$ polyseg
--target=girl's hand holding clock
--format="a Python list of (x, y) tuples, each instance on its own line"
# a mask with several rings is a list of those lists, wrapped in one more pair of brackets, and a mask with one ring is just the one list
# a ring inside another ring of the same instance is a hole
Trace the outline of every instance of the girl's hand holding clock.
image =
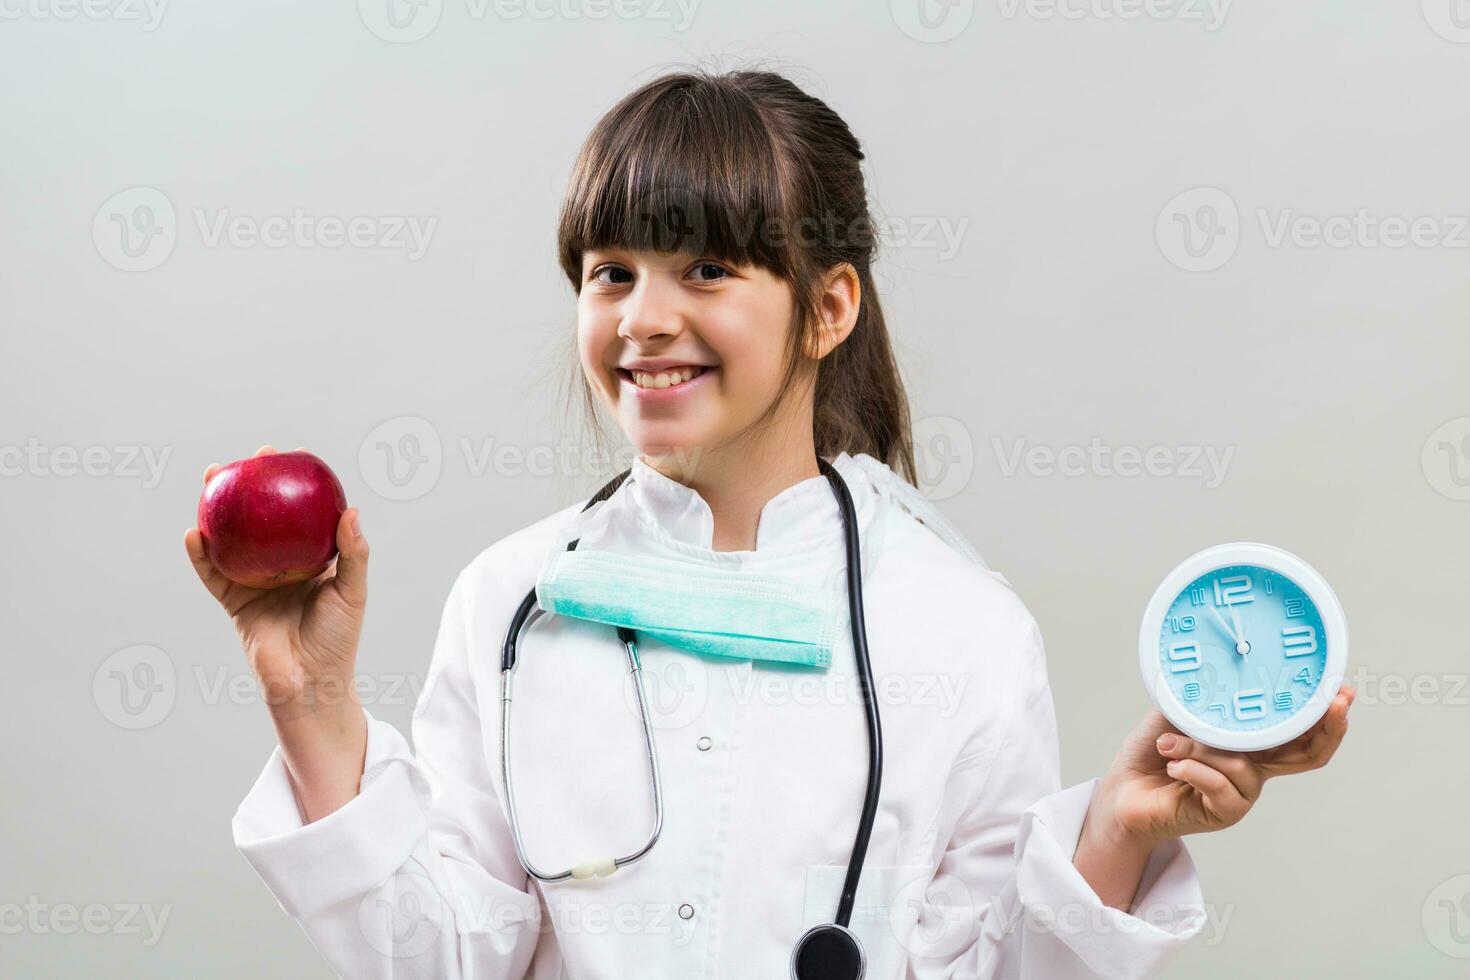
[(1150, 852), (1158, 842), (1188, 834), (1219, 830), (1237, 823), (1257, 801), (1268, 778), (1321, 768), (1331, 759), (1344, 738), (1355, 689), (1340, 682), (1346, 670), (1348, 631), (1341, 604), (1324, 578), (1296, 555), (1266, 544), (1239, 542), (1211, 547), (1184, 560), (1163, 580), (1144, 613), (1139, 640), (1140, 667), (1157, 709), (1150, 712), (1125, 741), (1092, 798), (1073, 861), (1105, 904), (1127, 911)]
[(1179, 733), (1157, 709), (1151, 710), (1126, 739), (1096, 790), (1084, 823), (1074, 862), (1105, 904), (1127, 911), (1150, 851), (1158, 842), (1174, 837), (1223, 829), (1239, 822), (1258, 800), (1267, 778), (1319, 769), (1330, 761), (1345, 737), (1355, 689), (1344, 683), (1321, 719), (1306, 732), (1286, 744), (1260, 751), (1234, 752), (1213, 748)]

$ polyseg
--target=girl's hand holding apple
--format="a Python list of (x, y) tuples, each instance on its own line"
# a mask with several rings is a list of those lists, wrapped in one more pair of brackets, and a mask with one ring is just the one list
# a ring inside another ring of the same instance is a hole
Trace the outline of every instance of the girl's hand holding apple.
[(305, 451), (278, 454), (266, 445), (250, 459), (206, 469), (197, 526), (186, 531), (185, 547), (198, 577), (231, 618), (268, 705), (305, 820), (311, 822), (334, 811), (357, 795), (366, 745), (366, 721), (354, 690), (355, 662), (366, 604), (368, 545), (360, 530), (358, 508), (346, 508), (341, 486), (325, 463)]

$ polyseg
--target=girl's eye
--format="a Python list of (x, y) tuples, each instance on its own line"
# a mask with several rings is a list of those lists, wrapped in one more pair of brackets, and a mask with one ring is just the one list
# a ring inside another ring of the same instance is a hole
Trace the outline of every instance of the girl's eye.
[(621, 285), (631, 281), (631, 272), (618, 266), (606, 265), (595, 269), (589, 278), (594, 282), (605, 285)]
[(708, 283), (719, 282), (728, 276), (728, 272), (724, 267), (712, 262), (700, 262), (694, 266), (691, 272), (696, 281)]
[[(608, 264), (595, 268), (588, 277), (589, 281), (600, 285), (609, 286), (625, 285), (633, 281), (633, 274), (628, 270), (620, 266)], [(730, 273), (723, 266), (712, 262), (701, 262), (695, 264), (688, 273), (695, 281), (703, 283), (717, 283), (729, 277)]]

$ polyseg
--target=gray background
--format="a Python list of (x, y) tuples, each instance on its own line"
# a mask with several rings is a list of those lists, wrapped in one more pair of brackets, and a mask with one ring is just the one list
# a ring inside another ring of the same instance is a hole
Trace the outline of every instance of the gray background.
[[(910, 0), (847, 5), (703, 0), (685, 25), (673, 6), (628, 0), (630, 17), (566, 0), (548, 17), (460, 0), (427, 5), (395, 32), (381, 3), (170, 3), (154, 23), (141, 8), (20, 0), (1, 6), (0, 429), (5, 761), (0, 833), (0, 905), (105, 906), (95, 935), (43, 926), (0, 935), (4, 973), (328, 976), (328, 971), (231, 845), (229, 818), (274, 744), (230, 628), (196, 581), (181, 549), (207, 463), (304, 444), (334, 464), (374, 546), (371, 609), (360, 663), (373, 713), (405, 727), (450, 581), (480, 548), (588, 492), (605, 475), (561, 412), (574, 304), (553, 260), (554, 216), (575, 149), (600, 113), (663, 66), (775, 66), (832, 103), (865, 142), (874, 204), (893, 224), (878, 278), (919, 422), (926, 486), (1033, 609), (1046, 634), (1068, 784), (1100, 772), (1148, 702), (1135, 665), (1138, 616), (1157, 581), (1185, 554), (1222, 540), (1261, 539), (1300, 553), (1330, 579), (1348, 611), (1359, 696), (1348, 741), (1329, 770), (1272, 782), (1256, 812), (1227, 833), (1190, 838), (1213, 920), (1167, 977), (1464, 975), (1470, 943), (1470, 851), (1463, 832), (1470, 780), (1458, 757), (1470, 712), (1460, 611), (1470, 579), (1461, 546), (1470, 506), (1470, 396), (1465, 387), (1470, 138), (1463, 113), (1470, 33), (1450, 17), (1456, 1), (1235, 3), (1216, 24), (1183, 0), (1128, 19), (1129, 0), (1051, 6), (994, 0), (938, 7), (924, 30)], [(256, 223), (299, 210), (313, 221), (366, 218), (369, 245), (210, 239), (221, 213)], [(1087, 446), (1170, 452), (1168, 473), (1128, 476), (1094, 463), (1071, 475), (1009, 457), (1013, 448)], [(1275, 235), (1279, 222), (1363, 214), (1366, 222), (1424, 219), (1421, 243), (1391, 247), (1369, 227), (1340, 248)], [(422, 256), (377, 238), (402, 216), (437, 223)], [(169, 911), (158, 942), (128, 929), (115, 906)], [(1187, 464), (1193, 446), (1231, 454), (1221, 480)], [(1199, 233), (1220, 230), (1198, 263), (1183, 248), (1178, 214)], [(501, 447), (572, 453), (560, 463), (483, 455)], [(122, 249), (118, 218), (165, 232)], [(144, 450), (166, 455), (159, 480), (128, 456)]]

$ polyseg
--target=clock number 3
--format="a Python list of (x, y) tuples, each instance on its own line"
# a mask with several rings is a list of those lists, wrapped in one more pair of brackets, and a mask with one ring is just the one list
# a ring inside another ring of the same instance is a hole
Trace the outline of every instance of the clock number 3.
[(1315, 628), (1308, 624), (1302, 624), (1282, 627), (1282, 635), (1283, 655), (1288, 658), (1306, 656), (1317, 653), (1319, 647)]

